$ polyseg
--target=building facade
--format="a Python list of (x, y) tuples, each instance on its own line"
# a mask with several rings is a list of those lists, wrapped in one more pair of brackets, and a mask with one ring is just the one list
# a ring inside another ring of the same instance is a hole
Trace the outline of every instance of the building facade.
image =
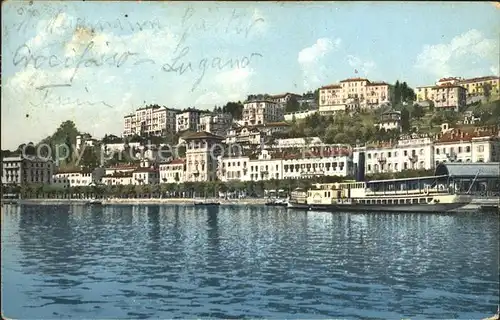
[(401, 131), (401, 112), (399, 111), (388, 111), (390, 112), (386, 112), (381, 115), (379, 121), (374, 125), (381, 130), (396, 130)]
[(284, 121), (284, 106), (274, 101), (270, 100), (252, 100), (244, 103), (243, 113), (243, 117), (242, 121), (245, 126), (259, 125), (271, 122), (279, 122)]
[(190, 131), (197, 131), (200, 120), (201, 111), (199, 110), (193, 109), (189, 109), (178, 113), (176, 116), (176, 132), (181, 132), (189, 130)]
[(433, 142), (430, 137), (413, 135), (413, 136), (401, 139), (395, 143), (383, 143), (376, 146), (369, 146), (361, 148), (356, 148), (354, 157), (356, 164), (359, 157), (359, 152), (365, 152), (365, 172), (368, 174), (394, 172), (400, 172), (406, 170), (426, 170), (434, 168), (433, 151)]
[(124, 116), (124, 129), (123, 134), (124, 136), (139, 135), (155, 135), (159, 136), (168, 132), (171, 133), (175, 132), (176, 126), (176, 116), (179, 111), (175, 109), (172, 109), (161, 106), (147, 106), (136, 110), (135, 113)]
[(160, 183), (180, 183), (184, 182), (184, 174), (186, 170), (186, 158), (179, 158), (173, 160), (168, 163), (160, 164), (159, 167), (160, 179)]
[(158, 184), (159, 182), (159, 172), (156, 168), (150, 167), (139, 167), (132, 172), (132, 180), (133, 184), (138, 185), (145, 185)]
[(283, 105), (286, 105), (290, 99), (294, 98), (298, 100), (299, 99), (303, 96), (293, 93), (287, 93), (289, 92), (281, 94), (273, 95), (269, 96), (271, 100)]
[(83, 187), (90, 186), (93, 184), (102, 182), (102, 177), (105, 176), (106, 172), (105, 168), (97, 168), (93, 169), (81, 169), (60, 171), (54, 174), (52, 183), (56, 186), (60, 188), (79, 187)]
[(433, 97), (434, 107), (441, 109), (448, 109), (453, 110), (458, 112), (464, 108), (466, 104), (466, 89), (459, 85), (448, 84), (444, 84), (433, 88)]
[(209, 181), (215, 181), (217, 178), (217, 174), (218, 156), (222, 153), (221, 144), (224, 138), (217, 136), (207, 132), (197, 132), (185, 135), (183, 138), (186, 144), (186, 171), (184, 177), (184, 181), (192, 182)]
[(458, 129), (452, 129), (440, 135), (434, 145), (434, 159), (436, 165), (442, 162), (470, 162), (474, 163), (481, 162), (500, 162), (500, 135), (493, 130), (478, 130), (469, 132)]
[(198, 131), (211, 133), (215, 135), (222, 136), (226, 136), (232, 125), (232, 117), (230, 113), (213, 113), (211, 114), (207, 114), (200, 116)]
[(485, 88), (490, 91), (489, 94), (500, 95), (500, 77), (496, 76), (486, 76), (484, 77), (480, 77), (467, 79), (463, 79), (458, 83), (467, 90), (467, 96), (485, 96)]
[(54, 165), (52, 160), (41, 159), (37, 157), (21, 156), (15, 157), (6, 157), (2, 159), (2, 184), (13, 184), (17, 185), (36, 184), (51, 184), (54, 170)]
[(124, 171), (126, 172), (116, 172), (103, 176), (102, 181), (103, 184), (108, 186), (125, 185), (134, 185), (133, 172), (129, 171)]
[(340, 81), (340, 83), (324, 86), (319, 89), (319, 104), (320, 112), (355, 111), (361, 109), (374, 109), (386, 104), (392, 103), (392, 86), (383, 82), (371, 82), (367, 79), (363, 78), (352, 78)]

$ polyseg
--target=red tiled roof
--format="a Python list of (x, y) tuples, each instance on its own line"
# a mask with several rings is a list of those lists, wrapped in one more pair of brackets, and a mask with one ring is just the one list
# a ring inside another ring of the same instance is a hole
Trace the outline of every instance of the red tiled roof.
[(187, 161), (186, 160), (185, 158), (176, 158), (178, 159), (174, 159), (170, 162), (166, 164), (168, 165), (183, 164)]
[(473, 138), (488, 137), (494, 137), (497, 133), (490, 129), (484, 129), (479, 128), (473, 131), (469, 130), (465, 131), (465, 130), (454, 129), (441, 135), (436, 141), (436, 143), (445, 143), (465, 141), (470, 142)]

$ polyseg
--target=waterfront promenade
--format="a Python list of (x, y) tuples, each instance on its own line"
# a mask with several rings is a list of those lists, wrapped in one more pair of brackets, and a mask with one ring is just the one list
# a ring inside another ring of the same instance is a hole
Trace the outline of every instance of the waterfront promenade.
[[(193, 204), (198, 201), (211, 201), (218, 202), (222, 205), (264, 205), (268, 200), (264, 198), (246, 198), (238, 199), (200, 198), (110, 198), (101, 200), (103, 205), (152, 205), (169, 204), (188, 205)], [(24, 199), (19, 201), (20, 204), (52, 205), (62, 205), (66, 204), (79, 205), (79, 204), (83, 205), (88, 204), (91, 199)]]

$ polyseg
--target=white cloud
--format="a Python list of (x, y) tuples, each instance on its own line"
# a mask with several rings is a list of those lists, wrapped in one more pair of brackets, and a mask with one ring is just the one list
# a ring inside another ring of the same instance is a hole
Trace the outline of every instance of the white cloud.
[(196, 99), (195, 104), (200, 106), (209, 107), (224, 104), (228, 101), (236, 101), (244, 99), (249, 89), (252, 77), (255, 73), (253, 69), (249, 68), (237, 68), (217, 74), (214, 79), (214, 85), (208, 89)]
[(304, 78), (304, 85), (306, 89), (310, 89), (319, 83), (322, 79), (325, 68), (321, 64), (324, 57), (331, 52), (336, 50), (340, 47), (342, 42), (340, 38), (334, 39), (334, 40), (327, 38), (319, 38), (312, 46), (302, 49), (298, 54), (298, 62), (302, 70)]
[(480, 31), (473, 29), (453, 38), (450, 43), (446, 43), (433, 45), (425, 45), (421, 53), (417, 56), (416, 67), (433, 75), (437, 78), (451, 76), (460, 76), (467, 72), (478, 73), (484, 73), (487, 71), (480, 65), (485, 64), (489, 64), (488, 71), (493, 71), (498, 68), (498, 51), (499, 53), (498, 41), (486, 38)]
[(369, 60), (364, 61), (358, 57), (352, 55), (348, 55), (347, 57), (347, 61), (350, 66), (356, 71), (365, 75), (366, 76), (374, 69), (376, 68), (376, 64), (373, 61)]
[(309, 47), (303, 49), (299, 52), (298, 57), (298, 62), (302, 65), (315, 63), (321, 58), (331, 51), (339, 47), (341, 43), (341, 39), (336, 39), (333, 41), (327, 38), (321, 38), (316, 41), (316, 43)]

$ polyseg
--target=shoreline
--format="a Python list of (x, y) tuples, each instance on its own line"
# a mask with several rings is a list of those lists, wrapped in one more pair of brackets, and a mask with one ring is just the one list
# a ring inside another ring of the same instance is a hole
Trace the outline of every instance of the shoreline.
[[(245, 205), (264, 205), (268, 200), (263, 198), (249, 199), (227, 199), (209, 198), (205, 199), (189, 198), (112, 198), (110, 199), (104, 199), (100, 200), (102, 205), (193, 205), (197, 202), (204, 201), (212, 201), (220, 203), (220, 205), (236, 205), (240, 206)], [(22, 199), (17, 200), (18, 204), (33, 205), (89, 205), (92, 199)]]

